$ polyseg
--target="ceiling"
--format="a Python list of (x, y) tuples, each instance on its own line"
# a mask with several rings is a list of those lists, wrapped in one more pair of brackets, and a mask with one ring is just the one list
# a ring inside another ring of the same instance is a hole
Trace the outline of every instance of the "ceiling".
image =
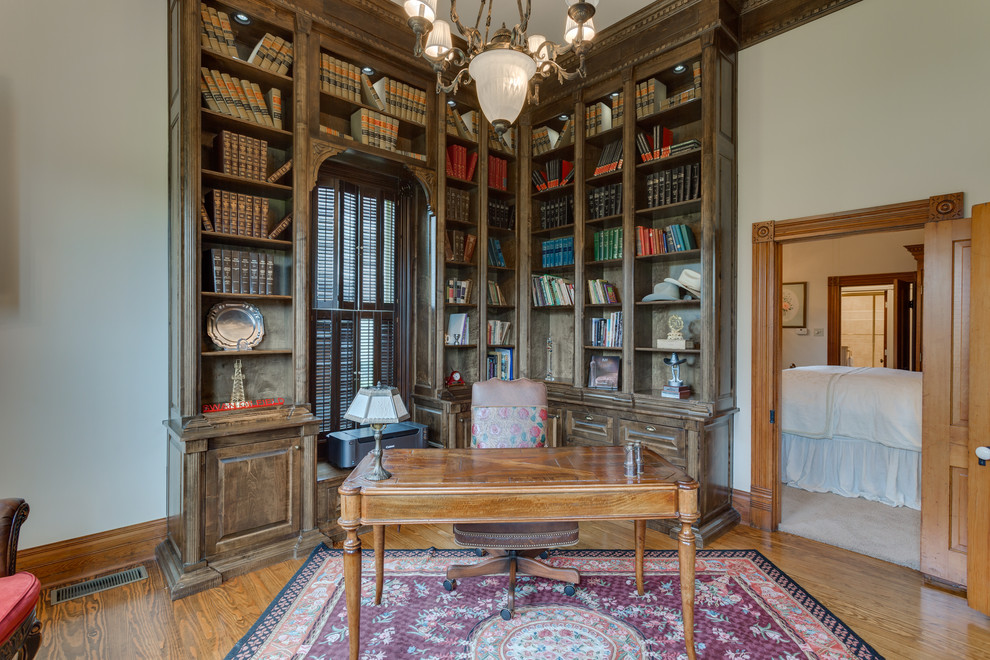
[[(567, 4), (564, 0), (531, 0), (532, 8), (528, 34), (543, 34), (551, 41), (562, 43)], [(601, 0), (598, 5), (594, 19), (596, 29), (600, 31), (651, 3), (654, 0)], [(504, 23), (510, 28), (520, 22), (516, 0), (492, 0), (492, 31)], [(459, 0), (458, 11), (461, 23), (466, 26), (473, 27), (478, 16), (478, 11), (482, 0)], [(450, 0), (437, 0), (437, 16), (449, 22)], [(484, 29), (485, 18), (483, 16), (479, 29)], [(392, 0), (401, 6), (404, 0)]]

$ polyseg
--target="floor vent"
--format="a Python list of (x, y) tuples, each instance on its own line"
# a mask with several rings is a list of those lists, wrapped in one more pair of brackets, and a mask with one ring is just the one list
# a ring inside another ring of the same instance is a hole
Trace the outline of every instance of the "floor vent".
[(133, 568), (79, 583), (50, 590), (50, 604), (54, 605), (85, 596), (149, 578), (144, 565)]

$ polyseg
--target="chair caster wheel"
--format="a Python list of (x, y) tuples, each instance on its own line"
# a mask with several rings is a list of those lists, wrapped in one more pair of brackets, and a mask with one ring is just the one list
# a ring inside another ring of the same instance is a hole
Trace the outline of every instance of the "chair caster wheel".
[(475, 548), (474, 552), (476, 556), (480, 557), (484, 556), (485, 552), (485, 550), (481, 548)]
[(456, 580), (451, 580), (447, 579), (443, 581), (443, 586), (447, 592), (452, 591), (456, 588)]
[(544, 550), (544, 551), (540, 553), (539, 558), (545, 560), (547, 559), (549, 555), (547, 550)]
[(500, 613), (501, 618), (506, 621), (509, 621), (512, 617), (512, 612), (508, 609), (502, 609)]
[(576, 592), (576, 590), (574, 586), (569, 584), (564, 587), (564, 593), (568, 596), (574, 596)]

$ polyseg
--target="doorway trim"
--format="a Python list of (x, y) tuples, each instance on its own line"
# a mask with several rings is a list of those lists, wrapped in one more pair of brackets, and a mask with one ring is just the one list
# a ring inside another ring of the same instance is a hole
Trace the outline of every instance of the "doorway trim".
[(912, 201), (795, 219), (754, 223), (752, 232), (753, 254), (753, 293), (752, 372), (750, 525), (759, 529), (775, 532), (780, 522), (780, 433), (774, 419), (780, 406), (782, 248), (785, 243), (880, 232), (924, 228), (927, 223), (963, 217), (963, 192)]

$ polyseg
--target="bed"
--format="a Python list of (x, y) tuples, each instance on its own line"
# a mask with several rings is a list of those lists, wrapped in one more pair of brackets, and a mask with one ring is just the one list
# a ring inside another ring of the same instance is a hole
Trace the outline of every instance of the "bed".
[(793, 367), (782, 372), (781, 440), (781, 479), (788, 485), (814, 492), (832, 492), (849, 497), (859, 497), (892, 505), (920, 509), (922, 373), (883, 368), (831, 366)]

